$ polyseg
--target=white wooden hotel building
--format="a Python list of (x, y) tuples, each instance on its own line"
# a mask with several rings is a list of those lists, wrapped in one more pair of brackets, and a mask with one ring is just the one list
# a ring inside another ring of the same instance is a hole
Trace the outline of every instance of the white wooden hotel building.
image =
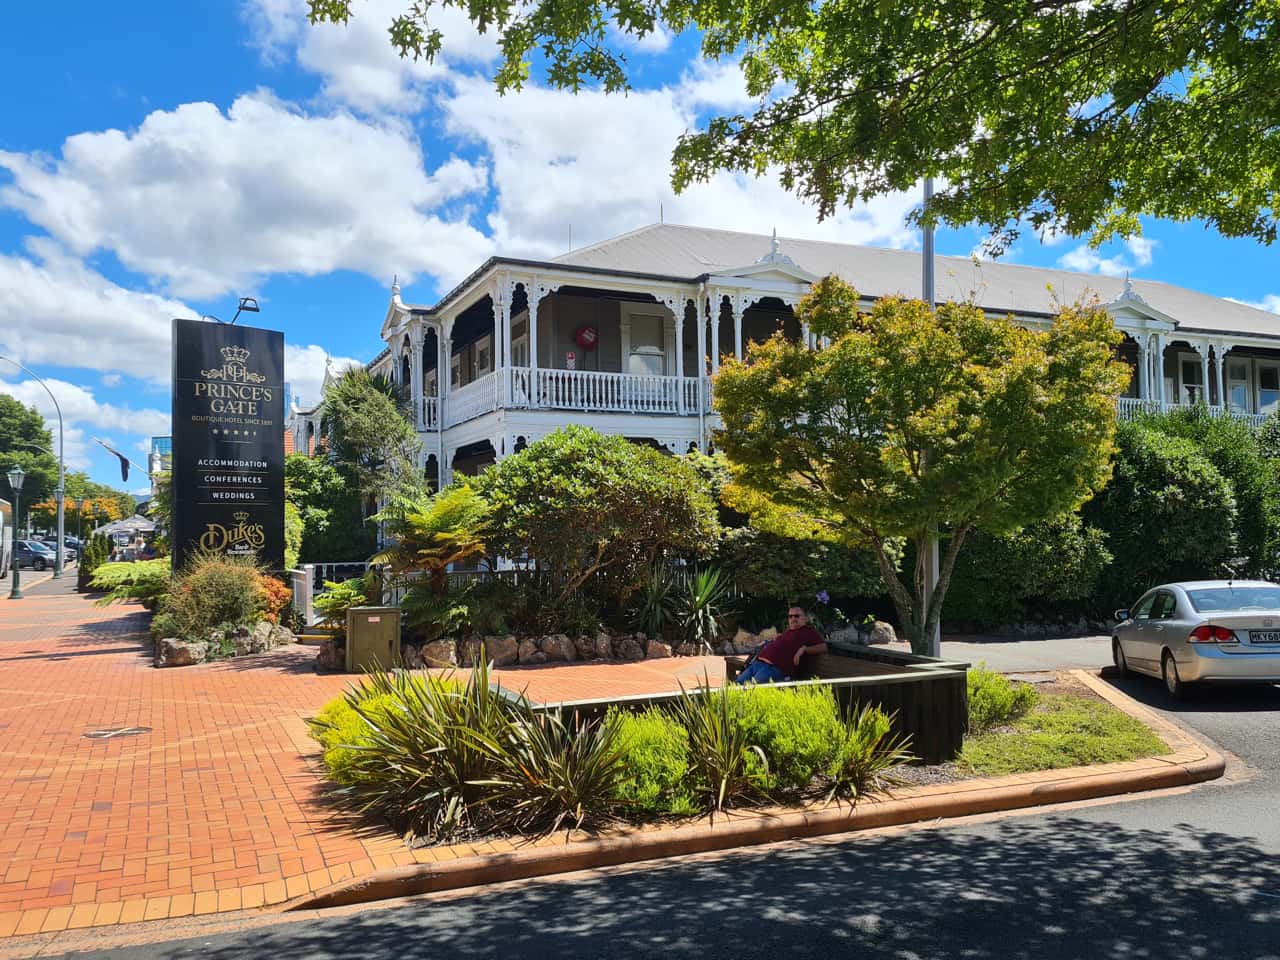
[[(919, 295), (920, 253), (663, 224), (651, 226), (544, 261), (492, 257), (434, 306), (405, 303), (394, 285), (380, 333), (387, 347), (369, 366), (394, 380), (405, 394), (424, 445), (423, 466), (429, 479), (447, 482), (454, 472), (472, 473), (570, 422), (682, 452), (708, 448), (714, 423), (710, 381), (724, 355), (742, 356), (747, 344), (782, 329), (786, 336), (812, 342), (791, 311), (817, 278), (834, 273), (853, 285), (868, 301), (891, 294)], [(1058, 303), (1097, 296), (1126, 336), (1120, 353), (1137, 371), (1119, 409), (1123, 416), (1143, 407), (1207, 403), (1212, 412), (1260, 421), (1280, 405), (1280, 317), (1239, 303), (1167, 284), (941, 256), (936, 263), (938, 299), (971, 299), (986, 309), (1031, 324), (1045, 323)], [(319, 409), (294, 411), (290, 425), (296, 450), (310, 450), (319, 428)]]

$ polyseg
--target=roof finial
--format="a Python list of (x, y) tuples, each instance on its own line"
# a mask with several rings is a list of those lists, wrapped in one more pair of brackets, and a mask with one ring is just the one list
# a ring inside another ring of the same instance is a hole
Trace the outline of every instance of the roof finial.
[(769, 252), (758, 260), (756, 264), (782, 264), (797, 267), (793, 260), (780, 252), (780, 243), (775, 226), (772, 232)]
[(400, 296), (401, 290), (398, 280), (398, 274), (393, 274), (393, 282), (391, 288), (391, 293), (394, 298)]

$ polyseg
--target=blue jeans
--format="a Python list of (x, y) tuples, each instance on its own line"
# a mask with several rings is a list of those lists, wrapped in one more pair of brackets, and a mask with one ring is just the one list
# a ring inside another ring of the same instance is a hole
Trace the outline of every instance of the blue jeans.
[(745, 669), (735, 679), (736, 684), (757, 683), (769, 683), (784, 682), (789, 678), (777, 667), (758, 658), (749, 663)]

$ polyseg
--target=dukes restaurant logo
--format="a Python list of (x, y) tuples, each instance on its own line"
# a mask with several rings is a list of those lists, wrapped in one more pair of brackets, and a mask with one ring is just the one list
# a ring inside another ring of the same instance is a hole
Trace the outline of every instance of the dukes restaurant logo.
[(201, 549), (216, 552), (224, 552), (235, 555), (249, 554), (261, 549), (266, 539), (263, 524), (250, 524), (248, 512), (237, 512), (232, 515), (233, 525), (228, 527), (218, 523), (207, 523), (205, 532), (200, 536), (199, 545)]
[(259, 404), (272, 401), (273, 392), (271, 388), (257, 385), (265, 382), (266, 377), (247, 368), (250, 352), (247, 348), (236, 346), (225, 346), (219, 349), (224, 361), (222, 367), (199, 371), (206, 380), (193, 383), (195, 398), (208, 398), (210, 412), (216, 414), (230, 414), (242, 416), (259, 416)]

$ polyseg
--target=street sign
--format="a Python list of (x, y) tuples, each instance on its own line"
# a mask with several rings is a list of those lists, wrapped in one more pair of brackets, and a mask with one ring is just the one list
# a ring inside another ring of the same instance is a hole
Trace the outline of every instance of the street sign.
[(173, 322), (172, 492), (173, 508), (172, 553), (176, 571), (196, 550), (254, 557), (271, 571), (284, 569), (284, 478), (283, 333), (253, 328), (177, 318)]

